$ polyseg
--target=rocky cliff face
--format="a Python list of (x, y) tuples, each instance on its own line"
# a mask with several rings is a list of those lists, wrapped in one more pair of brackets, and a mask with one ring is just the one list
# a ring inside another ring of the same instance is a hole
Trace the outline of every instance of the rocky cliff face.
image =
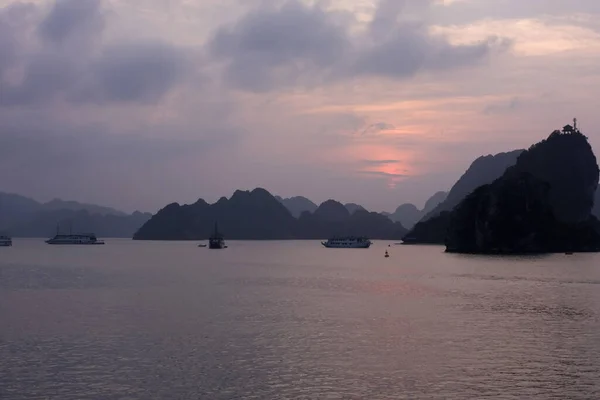
[(542, 181), (546, 182), (551, 186), (548, 194), (554, 215), (558, 220), (567, 223), (575, 223), (587, 220), (593, 207), (595, 194), (598, 186), (599, 172), (596, 158), (586, 137), (578, 131), (571, 131), (571, 127), (567, 126), (565, 132), (555, 131), (545, 140), (533, 146), (527, 151), (520, 155), (512, 173), (528, 173)]
[(579, 131), (566, 129), (562, 132), (556, 131), (547, 139), (533, 146), (519, 157), (515, 166), (508, 169), (503, 176), (489, 185), (481, 186), (461, 202), (453, 211), (446, 238), (447, 251), (466, 253), (497, 253), (501, 254), (576, 251), (600, 251), (600, 236), (597, 230), (598, 222), (591, 214), (599, 175), (596, 159), (585, 137)]
[(422, 222), (439, 214), (444, 211), (451, 211), (468, 195), (480, 186), (491, 183), (503, 175), (508, 168), (516, 164), (518, 158), (523, 152), (523, 150), (514, 150), (514, 151), (493, 155), (489, 155), (480, 157), (473, 162), (467, 170), (453, 186), (444, 201), (423, 217)]
[(445, 215), (441, 218), (435, 218), (444, 213), (450, 213), (462, 200), (476, 189), (482, 185), (489, 184), (503, 175), (507, 169), (516, 163), (523, 150), (514, 150), (514, 151), (485, 156), (480, 157), (473, 162), (468, 169), (454, 185), (443, 201), (427, 213), (424, 213), (419, 222), (406, 236), (403, 240), (410, 243), (443, 244), (450, 220), (449, 215)]
[(444, 211), (438, 215), (427, 220), (417, 223), (409, 233), (404, 236), (402, 240), (406, 244), (444, 244), (449, 226), (452, 213), (448, 211)]
[(482, 186), (466, 198), (453, 212), (446, 238), (447, 252), (475, 253), (521, 253), (544, 252), (548, 241), (546, 236), (555, 222), (548, 199), (549, 185), (528, 174), (522, 174), (507, 179), (500, 179), (489, 185)]

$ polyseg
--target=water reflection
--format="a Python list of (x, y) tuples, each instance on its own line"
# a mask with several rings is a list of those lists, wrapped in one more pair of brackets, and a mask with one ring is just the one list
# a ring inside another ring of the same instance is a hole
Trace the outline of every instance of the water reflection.
[(392, 259), (385, 261), (379, 248), (357, 252), (329, 252), (310, 242), (280, 243), (234, 243), (227, 252), (209, 252), (184, 243), (155, 244), (113, 241), (102, 249), (52, 250), (29, 241), (0, 259), (0, 399), (58, 398), (63, 399), (98, 399), (117, 398), (150, 399), (177, 398), (243, 399), (314, 398), (375, 399), (498, 398), (581, 399), (600, 398), (600, 302), (598, 256), (566, 257), (560, 255), (522, 259), (449, 256), (436, 247), (394, 247)]

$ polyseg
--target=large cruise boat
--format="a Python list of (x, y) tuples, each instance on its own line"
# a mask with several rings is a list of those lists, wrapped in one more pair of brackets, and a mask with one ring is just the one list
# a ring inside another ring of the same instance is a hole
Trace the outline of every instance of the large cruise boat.
[(105, 242), (97, 239), (96, 235), (92, 234), (58, 234), (54, 237), (46, 241), (47, 244), (58, 245), (104, 245)]
[(0, 236), (0, 247), (8, 247), (12, 246), (12, 240), (10, 237), (6, 236)]
[(209, 241), (209, 249), (223, 249), (227, 247), (225, 244), (224, 238), (222, 234), (218, 232), (218, 227), (216, 222), (213, 234), (210, 236)]
[(372, 243), (369, 239), (362, 237), (341, 237), (337, 238), (331, 238), (325, 242), (321, 242), (324, 247), (329, 248), (369, 248)]

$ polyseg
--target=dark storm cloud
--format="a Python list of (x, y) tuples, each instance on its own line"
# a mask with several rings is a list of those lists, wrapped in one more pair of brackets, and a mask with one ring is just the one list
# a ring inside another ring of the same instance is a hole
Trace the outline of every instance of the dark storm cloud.
[[(185, 66), (188, 60), (182, 49), (159, 41), (151, 42), (101, 45), (101, 41), (105, 22), (104, 13), (99, 0), (64, 0), (56, 2), (48, 14), (38, 21), (23, 19), (22, 23), (13, 23), (12, 15), (19, 6), (10, 6), (0, 11), (0, 72), (19, 63), (23, 71), (22, 78), (16, 82), (0, 75), (0, 106), (23, 106), (59, 100), (81, 103), (89, 102), (100, 103), (110, 102), (155, 103), (174, 87), (188, 70)], [(39, 43), (24, 40), (22, 33), (31, 28), (38, 33)]]
[[(288, 0), (279, 8), (261, 8), (245, 16), (232, 27), (220, 29), (208, 46), (212, 55), (226, 64), (225, 79), (235, 87), (247, 90), (264, 91), (281, 86), (302, 84), (308, 76), (331, 80), (345, 79), (363, 75), (396, 78), (410, 77), (423, 70), (441, 70), (455, 68), (475, 63), (485, 57), (496, 43), (492, 40), (486, 40), (474, 45), (452, 45), (445, 38), (430, 35), (422, 16), (433, 3), (429, 0), (420, 2), (413, 0), (382, 0), (367, 33), (358, 36), (350, 34), (349, 26), (341, 26), (335, 13), (323, 10), (318, 5), (310, 6), (296, 0)], [(406, 15), (410, 15), (411, 19), (401, 19)]]

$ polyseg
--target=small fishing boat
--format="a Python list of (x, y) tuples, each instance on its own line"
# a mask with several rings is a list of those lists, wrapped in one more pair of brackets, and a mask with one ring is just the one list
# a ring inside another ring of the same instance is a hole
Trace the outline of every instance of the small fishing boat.
[(214, 231), (212, 235), (210, 236), (209, 241), (209, 249), (223, 249), (228, 247), (225, 244), (224, 238), (222, 234), (218, 232), (218, 226), (216, 222), (215, 224)]
[(0, 236), (0, 247), (8, 247), (12, 246), (12, 240), (10, 237), (6, 236)]

